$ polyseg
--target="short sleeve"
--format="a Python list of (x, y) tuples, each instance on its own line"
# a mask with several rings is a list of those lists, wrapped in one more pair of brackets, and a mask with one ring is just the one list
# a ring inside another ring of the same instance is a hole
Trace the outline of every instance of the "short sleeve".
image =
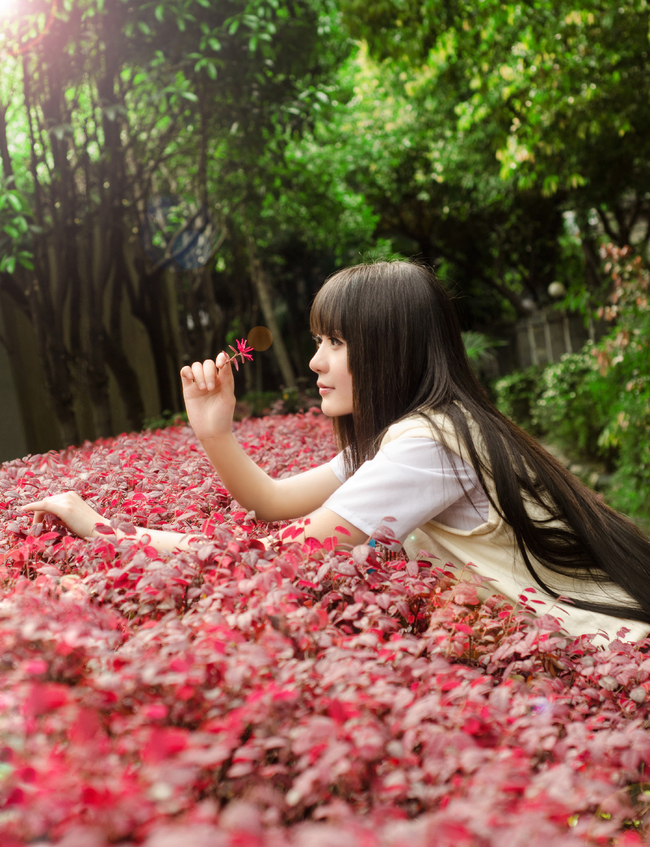
[(386, 523), (400, 542), (392, 545), (392, 549), (399, 549), (405, 538), (415, 529), (435, 518), (448, 525), (463, 529), (472, 529), (487, 521), (489, 507), (487, 497), (480, 485), (473, 469), (454, 453), (430, 438), (404, 437), (385, 445), (372, 460), (366, 461), (352, 477), (345, 479), (342, 452), (329, 463), (343, 484), (327, 499), (323, 505), (371, 536), (386, 517), (394, 517), (395, 521)]
[(344, 483), (346, 481), (346, 477), (344, 463), (344, 451), (340, 451), (329, 463), (330, 466), (340, 482)]

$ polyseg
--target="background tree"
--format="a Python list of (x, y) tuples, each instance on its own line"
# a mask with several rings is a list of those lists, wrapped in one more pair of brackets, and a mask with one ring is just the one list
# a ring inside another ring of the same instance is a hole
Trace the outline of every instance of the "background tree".
[[(30, 319), (38, 342), (46, 390), (58, 419), (65, 444), (80, 440), (75, 404), (80, 393), (91, 398), (95, 436), (112, 432), (108, 369), (117, 381), (131, 427), (142, 424), (143, 404), (137, 376), (125, 353), (122, 336), (124, 299), (148, 333), (161, 408), (178, 409), (177, 366), (198, 350), (224, 340), (223, 314), (215, 296), (214, 253), (226, 236), (245, 246), (247, 275), (252, 278), (264, 321), (273, 328), (281, 378), (289, 385), (295, 379), (274, 314), (273, 297), (256, 245), (257, 202), (264, 189), (265, 171), (281, 164), (285, 146), (309, 120), (322, 95), (317, 85), (330, 74), (348, 41), (326, 27), (328, 7), (320, 2), (211, 4), (204, 1), (114, 4), (70, 1), (33, 49), (9, 62), (3, 71), (3, 97), (0, 139), (7, 201), (26, 211), (27, 228), (19, 231), (9, 222), (1, 288)], [(22, 19), (12, 34), (20, 42)], [(179, 350), (193, 334), (191, 349)]]
[[(404, 197), (411, 219), (433, 236), (436, 253), (454, 260), (454, 272), (462, 278), (463, 264), (482, 276), (479, 287), (504, 285), (524, 297), (544, 303), (546, 284), (555, 277), (575, 286), (575, 275), (562, 274), (565, 266), (575, 267), (563, 254), (567, 241), (560, 215), (569, 211), (577, 227), (584, 274), (582, 284), (596, 293), (599, 285), (596, 234), (603, 229), (619, 245), (633, 240), (647, 248), (650, 189), (648, 169), (648, 3), (631, 0), (615, 5), (595, 0), (583, 3), (579, 11), (570, 3), (443, 2), (365, 4), (342, 0), (345, 19), (353, 35), (366, 39), (371, 55), (382, 64), (370, 76), (383, 82), (377, 99), (384, 109), (392, 96), (403, 132), (401, 144), (391, 144), (405, 170), (389, 196), (402, 197), (401, 185), (421, 189)], [(398, 208), (398, 214), (384, 214), (387, 224), (412, 231), (406, 210)], [(519, 310), (509, 291), (499, 292)], [(391, 165), (387, 169), (393, 177), (400, 171)]]
[[(321, 279), (338, 266), (379, 254), (416, 255), (434, 262), (457, 293), (467, 328), (498, 328), (549, 302), (548, 285), (560, 279), (570, 291), (566, 304), (597, 308), (610, 285), (599, 270), (597, 248), (602, 232), (619, 245), (630, 239), (642, 253), (648, 244), (647, 13), (646, 0), (625, 0), (614, 9), (596, 0), (585, 0), (578, 12), (565, 0), (527, 4), (430, 0), (361, 4), (353, 0), (250, 0), (211, 4), (207, 0), (117, 1), (107, 8), (98, 0), (69, 0), (51, 17), (45, 0), (25, 0), (22, 17), (3, 31), (5, 58), (0, 75), (0, 158), (2, 162), (0, 291), (4, 301), (32, 323), (47, 392), (67, 443), (115, 430), (115, 386), (130, 427), (138, 428), (151, 398), (129, 344), (137, 327), (144, 330), (158, 409), (179, 409), (178, 366), (211, 353), (258, 322), (271, 327), (276, 343), (248, 376), (247, 387), (290, 385), (305, 375), (309, 339), (303, 315)], [(82, 403), (91, 403), (93, 422), (82, 420)]]

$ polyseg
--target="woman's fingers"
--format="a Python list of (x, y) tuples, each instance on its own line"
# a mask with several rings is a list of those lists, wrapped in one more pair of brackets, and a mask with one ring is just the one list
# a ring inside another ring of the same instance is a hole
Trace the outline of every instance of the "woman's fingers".
[(78, 496), (73, 492), (67, 492), (50, 496), (41, 500), (22, 505), (20, 509), (26, 511), (33, 511), (35, 519), (40, 517), (40, 520), (34, 522), (42, 522), (46, 513), (51, 513), (63, 519), (66, 512), (73, 508), (75, 500)]
[(205, 382), (205, 386), (209, 392), (210, 391), (214, 390), (217, 382), (217, 367), (214, 360), (206, 360), (203, 364), (203, 374)]
[[(19, 508), (23, 511), (33, 511), (32, 525), (40, 524), (44, 522), (45, 516), (49, 513), (54, 514), (59, 517), (50, 507), (51, 498), (45, 498), (44, 500), (22, 505)], [(56, 510), (57, 505), (55, 501), (54, 507)]]
[(194, 380), (197, 386), (201, 390), (206, 390), (206, 379), (205, 379), (203, 363), (199, 362), (194, 362), (191, 367), (192, 372)]
[[(43, 523), (45, 516), (46, 512), (41, 510), (36, 510), (34, 507), (33, 512), (33, 517), (32, 524), (34, 525), (39, 523)], [(26, 506), (19, 507), (23, 510), (31, 510), (32, 504), (29, 504)]]
[(34, 502), (22, 505), (18, 508), (25, 511), (34, 511), (36, 515), (43, 515), (49, 510), (47, 507), (54, 498), (46, 498), (43, 500)]
[(92, 534), (97, 523), (107, 523), (104, 519), (75, 492), (66, 492), (26, 504), (20, 507), (22, 511), (34, 511), (33, 523), (41, 523), (46, 513), (52, 514), (59, 518), (76, 534), (82, 537), (87, 537)]
[(213, 391), (220, 383), (226, 383), (232, 380), (232, 372), (229, 366), (229, 357), (225, 352), (221, 352), (215, 360), (209, 359), (202, 362), (195, 362), (190, 366), (185, 366), (180, 370), (184, 388), (189, 388), (192, 383), (201, 391)]
[(220, 353), (216, 363), (219, 368), (219, 375), (223, 384), (229, 386), (230, 390), (234, 392), (234, 378), (233, 374), (232, 361), (226, 353)]

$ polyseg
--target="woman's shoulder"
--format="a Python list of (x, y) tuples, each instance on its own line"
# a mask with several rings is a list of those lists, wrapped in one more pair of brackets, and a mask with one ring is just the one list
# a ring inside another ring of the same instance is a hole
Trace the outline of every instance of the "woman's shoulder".
[(447, 444), (450, 438), (457, 442), (457, 435), (456, 428), (451, 417), (448, 413), (429, 409), (421, 409), (400, 419), (389, 426), (381, 442), (381, 447), (403, 436), (414, 437), (427, 437)]

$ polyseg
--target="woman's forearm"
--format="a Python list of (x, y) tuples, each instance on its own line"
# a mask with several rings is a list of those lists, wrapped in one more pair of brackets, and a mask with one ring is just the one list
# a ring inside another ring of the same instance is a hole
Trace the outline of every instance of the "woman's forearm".
[[(135, 527), (135, 535), (130, 535), (119, 529), (111, 527), (110, 521), (95, 510), (74, 491), (70, 491), (46, 497), (41, 500), (21, 505), (21, 510), (33, 512), (33, 524), (43, 523), (46, 515), (51, 514), (62, 520), (70, 530), (81, 538), (94, 538), (105, 535), (98, 527), (105, 527), (120, 540), (127, 537), (141, 539), (147, 537), (150, 545), (160, 552), (170, 552), (176, 549), (193, 550), (192, 539), (201, 537), (200, 530), (184, 533), (140, 527)], [(263, 540), (265, 548), (269, 546), (268, 538)], [(255, 468), (262, 474), (266, 476), (261, 469)], [(247, 460), (253, 465), (252, 460)]]
[(170, 552), (176, 549), (189, 551), (191, 548), (190, 540), (196, 536), (196, 533), (180, 533), (172, 531), (159, 530), (136, 527), (136, 537), (140, 539), (147, 535), (150, 539), (150, 545), (159, 552)]
[[(166, 553), (176, 550), (180, 550), (189, 551), (195, 548), (192, 543), (195, 539), (201, 539), (201, 532), (195, 532), (181, 533), (174, 531), (152, 529), (140, 527), (136, 527), (135, 538), (140, 539), (147, 538), (149, 545), (159, 552)], [(270, 537), (256, 539), (263, 543), (267, 549), (270, 545), (271, 540)], [(115, 534), (120, 538), (130, 537), (120, 530), (115, 530)], [(90, 537), (95, 537), (100, 534), (95, 529)]]
[(203, 439), (201, 443), (223, 484), (234, 499), (249, 511), (254, 511), (257, 519), (264, 521), (276, 520), (273, 503), (276, 491), (276, 482), (251, 459), (236, 441), (234, 434), (230, 433)]

